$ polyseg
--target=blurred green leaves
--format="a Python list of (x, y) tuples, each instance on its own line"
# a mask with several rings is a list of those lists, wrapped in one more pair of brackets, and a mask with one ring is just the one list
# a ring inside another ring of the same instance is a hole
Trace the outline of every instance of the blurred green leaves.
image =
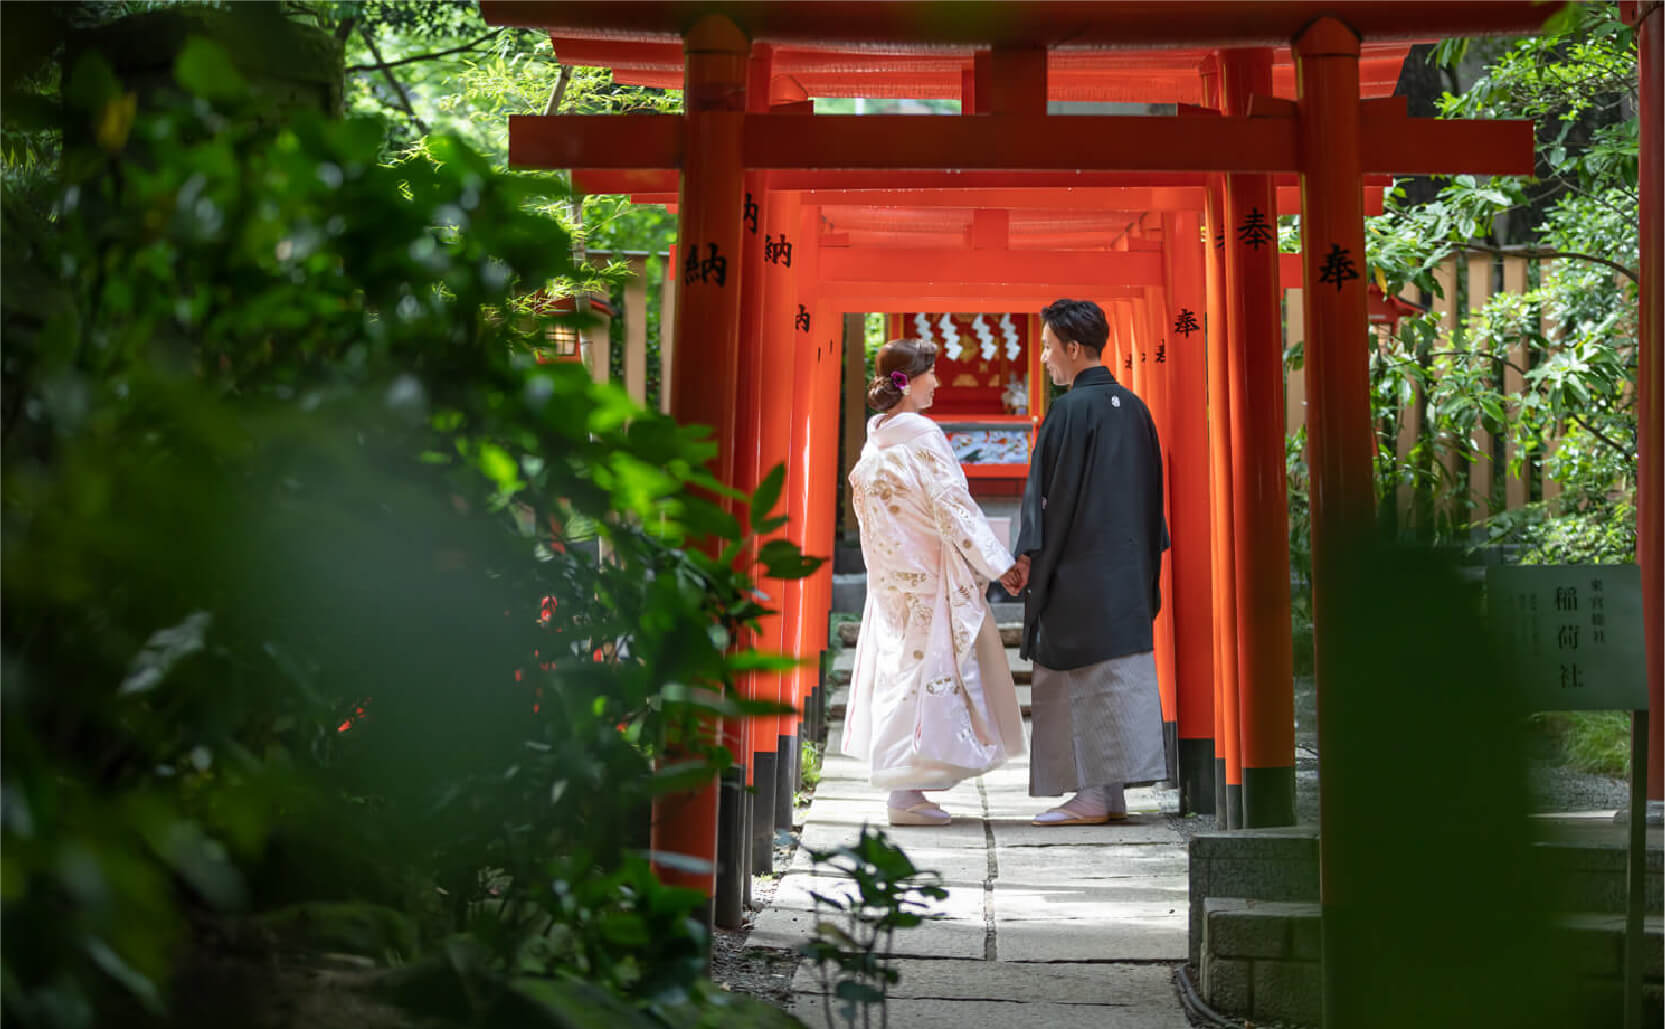
[(837, 998), (839, 1016), (848, 1027), (871, 1024), (873, 1007), (879, 1008), (881, 1025), (888, 1021), (885, 1009), (889, 987), (899, 981), (900, 973), (892, 964), (895, 931), (919, 926), (933, 917), (932, 902), (948, 898), (939, 873), (919, 870), (902, 849), (890, 841), (884, 832), (863, 825), (854, 844), (826, 850), (811, 850), (810, 857), (817, 869), (826, 868), (832, 875), (818, 880), (823, 889), (811, 891), (817, 921), (815, 936), (799, 950), (815, 964), (826, 1006), (826, 1023), (832, 1025), (832, 1001)]
[[(546, 177), (500, 175), (460, 140), (430, 138), (423, 159), (386, 163), (382, 125), (304, 113), (271, 119), (254, 83), (213, 42), (193, 38), (174, 65), (185, 101), (138, 100), (90, 55), (71, 76), (67, 153), (49, 211), (7, 221), (0, 556), (4, 571), (0, 893), (6, 934), (3, 1001), (8, 1025), (75, 1027), (169, 1006), (175, 962), (198, 954), (202, 922), (329, 901), (408, 912), (422, 952), (463, 931), (481, 943), (487, 976), (584, 975), (635, 1010), (665, 1013), (700, 1004), (705, 937), (691, 916), (701, 899), (657, 884), (645, 861), (647, 805), (658, 790), (708, 780), (731, 759), (711, 738), (710, 717), (754, 712), (731, 692), (737, 674), (781, 660), (727, 652), (743, 624), (765, 613), (749, 572), (708, 556), (741, 536), (731, 502), (706, 469), (713, 444), (567, 364), (536, 363), (547, 322), (537, 302), (577, 277), (569, 234), (535, 204), (559, 185)], [(778, 540), (765, 548), (769, 575), (804, 574), (813, 564)], [(653, 762), (675, 746), (686, 763), (655, 777)]]

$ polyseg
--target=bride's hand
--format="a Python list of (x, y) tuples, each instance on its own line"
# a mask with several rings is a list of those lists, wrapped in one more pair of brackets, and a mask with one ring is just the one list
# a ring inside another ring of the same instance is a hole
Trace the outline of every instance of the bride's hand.
[(1000, 578), (1002, 584), (1009, 594), (1016, 596), (1026, 587), (1029, 563), (1027, 555), (1019, 557), (1012, 567), (1005, 572)]

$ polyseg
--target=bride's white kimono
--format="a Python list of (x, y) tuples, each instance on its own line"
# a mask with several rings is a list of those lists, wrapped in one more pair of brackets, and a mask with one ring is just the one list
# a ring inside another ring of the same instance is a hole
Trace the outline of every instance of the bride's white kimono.
[(1011, 554), (996, 538), (969, 493), (965, 476), (940, 427), (923, 415), (904, 413), (870, 420), (867, 443), (849, 478), (868, 576), (866, 602), (855, 657), (841, 751), (870, 763), (872, 785), (886, 790), (941, 789), (991, 769), (1024, 750), (1021, 713), (999, 633), (985, 599), (987, 584), (1012, 566)]

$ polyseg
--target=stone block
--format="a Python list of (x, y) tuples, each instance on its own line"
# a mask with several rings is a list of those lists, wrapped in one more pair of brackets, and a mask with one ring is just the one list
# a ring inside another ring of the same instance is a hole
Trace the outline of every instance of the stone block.
[(1316, 902), (1318, 898), (1317, 829), (1311, 825), (1195, 834), (1189, 842), (1190, 873), (1189, 958), (1194, 967), (1200, 965), (1205, 914), (1204, 900), (1211, 897), (1234, 897), (1260, 900)]
[(1205, 956), (1202, 965), (1202, 989), (1204, 1000), (1217, 1011), (1223, 1014), (1246, 1016), (1253, 1012), (1253, 961)]
[(1248, 958), (1287, 958), (1290, 953), (1291, 924), (1295, 916), (1289, 905), (1262, 904), (1252, 900), (1210, 897), (1205, 900), (1205, 952), (1216, 957)]
[(1318, 832), (1315, 826), (1286, 827), (1221, 831), (1198, 833), (1190, 839), (1190, 850), (1193, 861), (1232, 858), (1254, 860), (1303, 861), (1317, 863)]
[(1259, 1019), (1285, 1020), (1307, 1025), (1319, 1025), (1322, 1008), (1321, 966), (1315, 962), (1265, 960), (1254, 962), (1252, 991), (1254, 1016)]
[(1555, 941), (1561, 958), (1575, 974), (1599, 977), (1617, 977), (1622, 974), (1623, 943), (1623, 918), (1619, 916), (1586, 915), (1582, 916), (1566, 916), (1558, 923)]
[[(1558, 916), (1555, 924), (1557, 945), (1562, 958), (1578, 973), (1595, 977), (1622, 975), (1624, 943), (1624, 916), (1609, 914), (1575, 914)], [(1659, 983), (1665, 974), (1665, 917), (1650, 915), (1643, 918), (1642, 975), (1644, 981)]]
[[(1542, 882), (1554, 884), (1549, 899), (1559, 910), (1573, 912), (1623, 913), (1625, 904), (1628, 860), (1627, 841), (1623, 826), (1608, 820), (1544, 818), (1533, 826), (1543, 837), (1532, 846), (1533, 867)], [(1662, 850), (1659, 830), (1650, 830), (1646, 841), (1644, 887), (1644, 910), (1659, 911), (1665, 901), (1665, 854)]]
[(1300, 961), (1320, 961), (1322, 952), (1322, 918), (1315, 908), (1312, 916), (1293, 919), (1291, 927), (1291, 958)]

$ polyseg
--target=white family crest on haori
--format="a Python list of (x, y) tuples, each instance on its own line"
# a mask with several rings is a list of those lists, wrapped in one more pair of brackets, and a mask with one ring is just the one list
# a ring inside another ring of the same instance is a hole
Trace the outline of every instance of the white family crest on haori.
[(855, 656), (841, 752), (868, 761), (873, 785), (882, 789), (940, 789), (993, 768), (1024, 749), (1021, 713), (997, 628), (983, 596), (989, 582), (1011, 568), (1012, 556), (993, 533), (970, 494), (964, 474), (940, 428), (924, 415), (903, 413), (869, 422), (868, 441), (849, 478), (868, 575), (867, 598)]

